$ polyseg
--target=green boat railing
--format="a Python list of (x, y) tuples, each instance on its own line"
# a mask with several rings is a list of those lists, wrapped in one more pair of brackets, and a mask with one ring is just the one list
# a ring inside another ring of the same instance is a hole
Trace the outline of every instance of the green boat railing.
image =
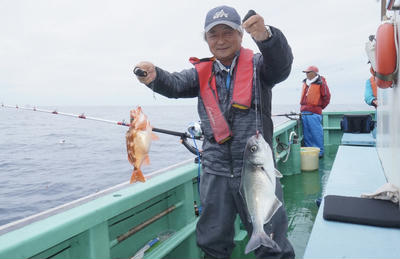
[(347, 111), (345, 112), (324, 112), (323, 115), (324, 144), (324, 147), (328, 153), (336, 154), (338, 146), (340, 145), (343, 134), (340, 126), (340, 122), (344, 115), (367, 114), (371, 114), (374, 120), (376, 120), (376, 111)]
[(196, 246), (194, 231), (197, 219), (194, 210), (194, 202), (197, 198), (197, 185), (195, 181), (197, 174), (197, 165), (189, 161), (183, 165), (169, 170), (150, 179), (145, 183), (133, 184), (116, 192), (104, 196), (97, 199), (7, 233), (0, 236), (0, 258), (129, 258), (149, 241), (164, 231), (172, 231), (172, 235), (145, 257), (152, 258), (199, 258), (200, 254)]
[[(144, 183), (130, 184), (126, 183), (119, 189), (67, 208), (58, 213), (48, 213), (15, 223), (0, 227), (0, 258), (130, 258), (151, 240), (165, 232), (171, 233), (167, 238), (153, 247), (145, 254), (143, 258), (201, 258), (202, 255), (196, 244), (195, 229), (198, 218), (195, 212), (194, 201), (200, 206), (197, 184), (198, 165), (192, 160), (161, 170)], [(301, 123), (297, 120), (292, 120), (279, 125), (274, 130), (274, 151), (278, 168), (285, 176), (300, 173), (300, 149), (302, 137)], [(337, 147), (341, 138), (340, 121), (343, 114), (368, 113), (374, 114), (374, 112), (328, 112), (323, 114), (325, 147)], [(238, 219), (235, 224), (235, 234), (236, 247), (231, 258), (250, 258), (255, 257), (252, 253), (246, 256), (242, 253), (247, 242), (246, 232)]]
[(283, 175), (290, 175), (297, 174), (301, 173), (300, 166), (300, 149), (302, 138), (302, 129), (301, 125), (300, 120), (291, 120), (286, 122), (275, 127), (273, 137), (273, 147), (275, 155), (277, 166)]

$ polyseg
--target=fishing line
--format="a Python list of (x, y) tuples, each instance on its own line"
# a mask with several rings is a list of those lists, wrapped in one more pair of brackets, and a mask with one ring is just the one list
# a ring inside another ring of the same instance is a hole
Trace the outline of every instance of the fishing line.
[[(255, 107), (255, 111), (256, 115), (255, 122), (256, 133), (257, 137), (259, 133), (258, 126), (258, 94), (260, 97), (260, 116), (261, 126), (262, 124), (262, 105), (261, 94), (257, 91), (260, 89), (256, 86), (258, 85), (257, 82), (253, 82), (253, 83), (255, 86), (255, 102), (254, 100)], [(249, 10), (247, 14), (245, 16), (242, 21), (242, 24), (246, 22), (250, 17), (256, 15), (257, 13), (253, 10)], [(255, 80), (257, 79), (256, 74), (257, 71), (256, 68), (255, 62), (253, 62), (253, 79)]]
[[(259, 133), (258, 126), (258, 94), (260, 97), (261, 98), (261, 94), (258, 92), (259, 88), (257, 82), (253, 82), (255, 86), (255, 113), (256, 119), (255, 117), (256, 126), (255, 124), (256, 132), (257, 137)], [(253, 79), (255, 80), (257, 79), (256, 74), (256, 67), (254, 63), (253, 66)], [(262, 116), (261, 115), (260, 120), (262, 120)], [(261, 104), (261, 100), (260, 98), (260, 106)], [(250, 14), (250, 11), (249, 12)], [(261, 111), (262, 113), (262, 110)]]

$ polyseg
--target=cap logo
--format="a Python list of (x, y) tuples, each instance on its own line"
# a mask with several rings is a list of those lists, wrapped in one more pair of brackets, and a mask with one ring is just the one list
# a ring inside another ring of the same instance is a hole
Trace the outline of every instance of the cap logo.
[(221, 11), (216, 12), (214, 16), (213, 15), (213, 19), (223, 18), (222, 17), (228, 18), (228, 14), (223, 11), (223, 9), (219, 10)]

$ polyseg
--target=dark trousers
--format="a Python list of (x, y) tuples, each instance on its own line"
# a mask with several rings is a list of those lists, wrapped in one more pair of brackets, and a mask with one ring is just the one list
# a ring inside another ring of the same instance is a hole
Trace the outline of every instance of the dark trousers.
[[(229, 258), (234, 248), (234, 222), (238, 213), (249, 235), (252, 235), (252, 225), (248, 218), (243, 199), (239, 192), (240, 188), (240, 177), (233, 177), (233, 178), (204, 173), (201, 175), (200, 188), (200, 195), (202, 208), (202, 212), (196, 229), (197, 241), (198, 246), (205, 252), (207, 256), (214, 258)], [(269, 236), (273, 232), (273, 238), (283, 251), (278, 252), (266, 247), (262, 246), (255, 250), (255, 254), (257, 258), (294, 258), (294, 251), (286, 236), (288, 223), (285, 209), (283, 206), (276, 212), (271, 221), (264, 225), (264, 229)], [(278, 199), (282, 201), (282, 189), (279, 181), (277, 178), (276, 192)]]

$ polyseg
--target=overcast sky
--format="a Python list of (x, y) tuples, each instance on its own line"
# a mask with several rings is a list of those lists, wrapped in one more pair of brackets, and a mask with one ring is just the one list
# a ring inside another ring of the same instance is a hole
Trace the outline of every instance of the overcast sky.
[[(196, 104), (196, 99), (170, 100), (157, 94), (153, 98), (153, 93), (133, 76), (132, 70), (139, 61), (149, 61), (171, 72), (192, 67), (188, 60), (189, 56), (204, 57), (211, 56), (203, 37), (204, 18), (208, 10), (218, 5), (225, 4), (235, 7), (243, 18), (250, 8), (263, 16), (266, 23), (282, 30), (292, 48), (295, 57), (291, 74), (287, 80), (274, 87), (273, 102), (279, 104), (299, 103), (301, 82), (305, 75), (301, 71), (310, 65), (316, 65), (327, 79), (332, 95), (332, 103), (363, 103), (363, 93), (365, 81), (370, 75), (364, 48), (369, 35), (375, 33), (380, 20), (380, 3), (375, 0), (305, 0), (271, 1), (249, 0), (244, 1), (178, 0), (137, 1), (133, 0), (61, 0), (1, 0), (0, 5), (0, 99), (4, 104), (35, 105), (119, 105)], [(245, 33), (243, 46), (258, 51), (249, 35)]]

